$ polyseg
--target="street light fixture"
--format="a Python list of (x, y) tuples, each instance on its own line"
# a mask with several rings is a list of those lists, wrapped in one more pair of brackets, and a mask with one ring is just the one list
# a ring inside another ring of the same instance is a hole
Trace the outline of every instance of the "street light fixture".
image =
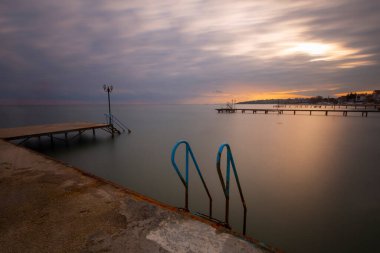
[(104, 84), (103, 87), (104, 91), (108, 93), (108, 101), (109, 117), (109, 124), (112, 125), (112, 117), (111, 113), (110, 98), (110, 93), (113, 89), (113, 86), (112, 85), (108, 85)]

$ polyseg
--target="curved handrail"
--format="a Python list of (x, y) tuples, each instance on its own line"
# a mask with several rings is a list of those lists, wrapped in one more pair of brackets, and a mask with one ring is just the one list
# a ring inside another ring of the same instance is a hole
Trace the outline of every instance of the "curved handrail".
[[(225, 222), (229, 227), (228, 217), (229, 219), (229, 201), (230, 181), (230, 168), (232, 164), (232, 166), (235, 178), (238, 188), (243, 206), (244, 210), (243, 236), (244, 235), (246, 234), (246, 216), (247, 210), (244, 198), (240, 184), (234, 161), (231, 150), (230, 145), (226, 143), (221, 145), (218, 151), (217, 156), (217, 165), (216, 163), (217, 170), (222, 186), (224, 194), (226, 199), (225, 216)], [(220, 167), (221, 161), (221, 157), (223, 150), (226, 146), (227, 150), (227, 159), (226, 178), (226, 182), (224, 182), (223, 176)]]
[(110, 114), (104, 114), (108, 120), (107, 121), (109, 120), (111, 123), (112, 124), (114, 123), (120, 127), (123, 131), (124, 133), (126, 129), (127, 131), (128, 129), (128, 133), (131, 133), (131, 130), (122, 122), (115, 116), (113, 114), (109, 115)]
[[(209, 198), (209, 216), (212, 217), (212, 198), (210, 194), (201, 172), (198, 165), (190, 146), (188, 142), (184, 140), (182, 140), (177, 142), (174, 146), (172, 150), (171, 157), (171, 161), (173, 166), (179, 177), (185, 188), (185, 208), (188, 212), (189, 211), (188, 204), (188, 194), (189, 172), (189, 153), (191, 158), (192, 159), (196, 169), (205, 189), (207, 194)], [(185, 162), (186, 166), (186, 172), (185, 170), (186, 175), (185, 178), (184, 178), (179, 170), (175, 160), (175, 156), (177, 149), (181, 144), (185, 144), (186, 148), (186, 158)]]

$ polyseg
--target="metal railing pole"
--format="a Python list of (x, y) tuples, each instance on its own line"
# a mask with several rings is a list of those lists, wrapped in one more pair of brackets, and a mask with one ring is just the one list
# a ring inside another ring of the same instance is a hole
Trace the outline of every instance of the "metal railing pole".
[[(244, 198), (240, 184), (234, 161), (230, 147), (228, 144), (222, 144), (219, 149), (217, 155), (217, 161), (216, 166), (220, 181), (222, 186), (226, 201), (225, 208), (225, 222), (228, 228), (229, 226), (229, 205), (230, 177), (230, 170), (232, 164), (232, 167), (235, 178), (238, 188), (240, 196), (244, 211), (243, 235), (247, 234), (246, 233), (246, 216), (247, 210)], [(226, 146), (227, 150), (227, 157), (226, 178), (226, 182), (224, 182), (224, 179), (220, 168), (221, 162), (221, 156), (223, 151)]]
[[(189, 203), (188, 205), (189, 199), (188, 197), (189, 193), (188, 189), (189, 181), (189, 157), (191, 157), (205, 190), (208, 196), (209, 200), (209, 210), (210, 218), (212, 218), (212, 198), (210, 194), (207, 186), (203, 178), (202, 174), (200, 170), (197, 162), (192, 151), (188, 142), (183, 140), (182, 141), (178, 141), (175, 145), (172, 150), (171, 157), (171, 161), (174, 168), (180, 178), (181, 181), (185, 188), (185, 208), (188, 212), (189, 210)], [(185, 155), (185, 178), (183, 177), (181, 172), (179, 170), (177, 165), (175, 161), (175, 156), (177, 149), (181, 144), (185, 144), (186, 149), (185, 150), (186, 154)]]
[(189, 148), (187, 144), (186, 145), (186, 153), (185, 157), (186, 161), (185, 160), (186, 166), (186, 188), (185, 195), (186, 193), (185, 200), (185, 209), (188, 210), (189, 210), (188, 203), (188, 190), (189, 174)]
[(109, 115), (110, 115), (109, 120), (109, 124), (112, 125), (112, 116), (111, 112), (110, 99), (110, 90), (109, 89), (107, 90), (108, 96), (108, 101)]

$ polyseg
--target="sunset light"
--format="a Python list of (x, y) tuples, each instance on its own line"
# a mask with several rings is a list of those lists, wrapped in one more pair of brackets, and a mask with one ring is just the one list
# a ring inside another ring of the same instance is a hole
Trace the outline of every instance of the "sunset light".
[(328, 54), (334, 47), (334, 46), (328, 44), (318, 43), (300, 43), (295, 46), (287, 50), (290, 53), (302, 53), (307, 54), (311, 56), (323, 56)]
[[(1, 3), (0, 35), (3, 46), (0, 50), (1, 70), (4, 88), (0, 98), (0, 103), (17, 103), (21, 100), (43, 102), (77, 100), (81, 103), (93, 103), (97, 100), (89, 92), (96, 81), (103, 82), (111, 81), (120, 91), (114, 102), (135, 104), (148, 103), (183, 103), (194, 102), (209, 103), (227, 98), (230, 94), (239, 98), (313, 96), (312, 90), (323, 90), (320, 95), (334, 95), (323, 87), (342, 87), (342, 83), (352, 90), (377, 89), (380, 80), (377, 75), (378, 55), (375, 19), (379, 18), (378, 12), (363, 13), (362, 9), (348, 5), (349, 10), (343, 12), (344, 1), (332, 1), (322, 0), (317, 3), (309, 0), (293, 1), (234, 1), (226, 0), (207, 2), (189, 0), (178, 2), (170, 0), (156, 1), (103, 1), (97, 5), (86, 3), (80, 4), (72, 0), (54, 2), (51, 7), (41, 0), (30, 0), (31, 4), (13, 4), (7, 1)], [(306, 90), (298, 93), (278, 94), (273, 91)], [(70, 98), (71, 91), (78, 88), (78, 82), (82, 85), (75, 98)], [(56, 11), (55, 15), (50, 15), (52, 8)], [(337, 93), (346, 91), (338, 89)], [(215, 94), (215, 90), (223, 91)]]
[(345, 96), (351, 93), (355, 93), (359, 95), (370, 94), (374, 93), (373, 92), (373, 90), (368, 90), (364, 91), (360, 91), (346, 92), (345, 92), (333, 94), (337, 97), (344, 96)]
[(0, 252), (131, 252), (135, 253), (186, 252), (208, 253), (233, 252), (258, 253), (290, 252), (294, 253), (379, 252), (380, 212), (380, 0), (224, 0), (210, 1), (188, 0), (0, 0)]

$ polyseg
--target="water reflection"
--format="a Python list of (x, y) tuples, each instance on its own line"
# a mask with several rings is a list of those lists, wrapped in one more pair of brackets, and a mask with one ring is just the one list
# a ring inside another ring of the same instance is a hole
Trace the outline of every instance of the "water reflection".
[[(134, 131), (130, 135), (124, 134), (113, 139), (106, 134), (99, 134), (94, 141), (90, 135), (67, 147), (63, 144), (51, 150), (46, 142), (43, 152), (88, 171), (171, 205), (184, 206), (184, 194), (183, 187), (170, 162), (171, 149), (178, 139), (187, 139), (190, 143), (214, 200), (214, 216), (220, 219), (224, 219), (224, 198), (216, 169), (216, 150), (224, 141), (231, 145), (248, 208), (247, 233), (260, 240), (289, 252), (374, 252), (377, 248), (377, 237), (380, 232), (380, 191), (378, 183), (380, 179), (380, 151), (377, 145), (380, 141), (380, 117), (375, 115), (367, 118), (332, 116), (241, 114), (217, 114), (212, 106), (145, 106), (114, 106), (114, 113)], [(6, 126), (25, 124), (76, 121), (103, 121), (102, 113), (103, 107), (68, 107), (1, 108), (2, 115), (9, 120)], [(190, 170), (190, 191), (189, 202), (191, 211), (208, 212), (207, 197), (193, 166)], [(236, 186), (232, 179), (230, 220), (235, 230), (241, 231), (243, 213)], [(47, 122), (36, 122), (37, 118)]]

